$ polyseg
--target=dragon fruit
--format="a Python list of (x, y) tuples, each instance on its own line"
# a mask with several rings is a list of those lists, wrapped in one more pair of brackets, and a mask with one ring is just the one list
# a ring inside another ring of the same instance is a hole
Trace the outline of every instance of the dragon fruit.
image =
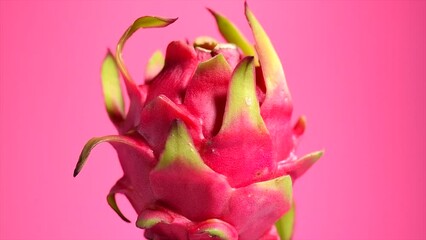
[[(305, 129), (305, 117), (300, 117), (295, 124), (291, 124), (292, 102), (280, 61), (266, 33), (246, 4), (245, 13), (253, 33), (256, 44), (252, 46), (236, 27), (225, 17), (211, 10), (221, 33), (228, 43), (221, 43), (209, 37), (199, 37), (191, 44), (185, 41), (174, 41), (168, 45), (165, 57), (157, 51), (148, 63), (143, 83), (139, 85), (132, 79), (122, 59), (122, 51), (126, 41), (137, 29), (165, 27), (177, 20), (157, 17), (140, 17), (128, 28), (118, 43), (115, 55), (109, 51), (103, 63), (101, 73), (106, 109), (119, 134), (92, 138), (84, 147), (74, 172), (74, 177), (80, 172), (92, 149), (99, 143), (109, 142), (117, 152), (124, 174), (112, 188), (106, 200), (124, 221), (129, 221), (118, 208), (115, 198), (116, 193), (124, 194), (138, 214), (136, 226), (145, 230), (146, 239), (229, 239), (253, 240), (262, 239), (291, 239), (294, 211), (292, 183), (301, 175), (322, 155), (321, 151), (312, 153), (300, 158), (295, 155), (295, 147)], [(130, 103), (127, 114), (119, 79), (124, 81)]]

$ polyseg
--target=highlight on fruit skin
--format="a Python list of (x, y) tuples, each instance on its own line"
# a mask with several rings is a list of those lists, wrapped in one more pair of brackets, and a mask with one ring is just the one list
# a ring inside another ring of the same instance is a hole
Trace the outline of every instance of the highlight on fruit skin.
[[(210, 37), (198, 37), (192, 44), (185, 41), (173, 41), (168, 46), (164, 57), (160, 50), (155, 52), (148, 63), (143, 81), (139, 84), (132, 78), (121, 55), (126, 42), (138, 29), (167, 27), (177, 19), (146, 16), (139, 18), (125, 31), (118, 44), (115, 54), (109, 50), (102, 65), (101, 76), (106, 109), (119, 134), (91, 138), (83, 149), (74, 172), (74, 177), (79, 174), (90, 153), (97, 144), (108, 142), (115, 148), (123, 171), (123, 176), (112, 188), (107, 197), (108, 203), (124, 221), (129, 221), (120, 210), (115, 200), (115, 194), (124, 194), (137, 213), (136, 226), (145, 230), (146, 239), (171, 239), (184, 240), (207, 239), (239, 240), (276, 239), (291, 239), (295, 212), (292, 190), (293, 183), (323, 155), (322, 150), (297, 158), (294, 150), (306, 128), (306, 120), (303, 115), (293, 124), (291, 120), (292, 101), (280, 60), (269, 38), (251, 10), (245, 5), (245, 14), (252, 31), (255, 43), (250, 43), (230, 20), (215, 11), (210, 10), (226, 43), (222, 43)], [(123, 81), (129, 98), (129, 105), (127, 113), (120, 82)]]

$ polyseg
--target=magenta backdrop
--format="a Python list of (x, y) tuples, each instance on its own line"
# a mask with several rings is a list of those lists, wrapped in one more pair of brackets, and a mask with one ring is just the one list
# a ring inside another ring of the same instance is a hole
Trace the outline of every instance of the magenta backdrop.
[[(269, 34), (283, 62), (295, 104), (295, 116), (306, 114), (308, 121), (308, 129), (298, 150), (299, 154), (325, 148), (326, 154), (295, 186), (297, 209), (296, 239), (426, 239), (426, 27), (426, 1), (364, 1), (360, 2), (344, 1), (275, 1), (263, 2), (251, 0), (249, 4)], [(131, 39), (125, 52), (125, 58), (133, 75), (140, 79), (148, 56), (158, 48), (165, 49), (167, 42), (176, 39), (192, 39), (199, 35), (219, 36), (212, 18), (204, 7), (210, 7), (232, 18), (249, 37), (250, 32), (244, 18), (242, 1), (171, 1), (159, 3), (148, 1), (0, 1), (0, 239), (141, 239), (142, 232), (133, 225), (121, 221), (107, 205), (105, 195), (122, 173), (113, 150), (106, 143), (94, 151), (86, 167), (78, 178), (72, 178), (72, 172), (82, 147), (90, 137), (115, 133), (104, 109), (99, 75), (100, 65), (108, 47), (114, 47), (119, 37), (134, 19), (142, 15), (179, 16), (179, 20), (167, 29), (142, 31)], [(134, 220), (136, 216), (123, 198), (119, 198), (125, 213)]]

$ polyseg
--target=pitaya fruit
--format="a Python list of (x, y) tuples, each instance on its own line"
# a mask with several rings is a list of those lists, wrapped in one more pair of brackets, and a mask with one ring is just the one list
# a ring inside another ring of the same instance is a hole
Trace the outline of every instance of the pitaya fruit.
[[(136, 225), (145, 230), (145, 238), (150, 239), (229, 239), (253, 240), (262, 239), (287, 239), (291, 237), (294, 212), (292, 193), (292, 182), (300, 176), (321, 156), (322, 152), (312, 153), (298, 159), (293, 151), (305, 128), (305, 118), (301, 117), (295, 124), (291, 125), (292, 102), (280, 61), (268, 37), (246, 4), (245, 13), (252, 30), (256, 44), (252, 46), (232, 23), (224, 17), (210, 10), (217, 22), (222, 35), (229, 43), (224, 44), (208, 37), (197, 38), (193, 44), (182, 41), (174, 41), (168, 45), (165, 58), (157, 51), (148, 63), (144, 82), (140, 85), (135, 83), (124, 65), (122, 53), (125, 42), (137, 29), (144, 28), (165, 27), (177, 20), (154, 17), (140, 17), (128, 28), (118, 43), (115, 55), (108, 51), (102, 67), (102, 80), (107, 113), (120, 134), (93, 138), (85, 145), (74, 172), (74, 177), (80, 172), (91, 150), (99, 143), (108, 142), (116, 149), (124, 174), (112, 188), (107, 197), (108, 203), (123, 220), (128, 221), (119, 210), (115, 200), (115, 194), (120, 193), (126, 196), (138, 214)], [(124, 81), (130, 101), (127, 115), (120, 85), (120, 73)]]

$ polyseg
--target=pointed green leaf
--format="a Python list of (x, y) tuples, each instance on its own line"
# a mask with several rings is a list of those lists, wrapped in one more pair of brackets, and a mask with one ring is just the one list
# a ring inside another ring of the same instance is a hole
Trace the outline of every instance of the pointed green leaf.
[(130, 223), (130, 220), (127, 219), (121, 211), (118, 206), (115, 199), (115, 194), (117, 193), (111, 193), (107, 195), (107, 201), (109, 205), (120, 217), (120, 218), (126, 222)]
[(207, 237), (206, 235), (211, 238), (225, 240), (234, 240), (238, 239), (238, 233), (236, 229), (231, 225), (228, 223), (218, 219), (209, 219), (199, 224), (195, 227), (196, 231), (196, 232), (191, 235), (190, 239), (194, 238), (195, 239), (203, 239)]
[(136, 226), (143, 229), (147, 229), (151, 228), (161, 222), (165, 222), (163, 218), (156, 216), (151, 216), (151, 218), (143, 218), (139, 217), (136, 223)]
[(120, 217), (123, 220), (130, 223), (130, 219), (129, 221), (120, 210), (116, 202), (115, 196), (118, 192), (119, 193), (125, 194), (127, 190), (126, 181), (125, 177), (124, 177), (117, 181), (117, 182), (112, 188), (107, 196), (107, 201), (109, 205)]
[[(279, 234), (281, 240), (288, 240), (291, 238), (286, 238), (284, 237), (293, 234), (288, 232), (288, 227), (292, 228), (293, 220), (294, 214), (292, 215), (292, 211), (294, 212), (293, 198), (292, 181), (291, 177), (288, 175), (286, 175), (281, 177), (267, 181), (263, 182), (256, 183), (256, 185), (265, 188), (277, 191), (281, 191), (283, 198), (291, 204), (289, 211), (276, 223), (276, 227)], [(280, 226), (284, 223), (281, 222), (283, 217), (286, 217), (285, 221), (286, 221), (283, 226)], [(287, 227), (285, 229), (286, 233), (283, 233), (283, 227)], [(287, 220), (288, 217), (291, 220)], [(286, 222), (291, 221), (292, 222)]]
[(79, 173), (83, 167), (86, 162), (89, 155), (93, 148), (97, 145), (104, 142), (116, 142), (121, 143), (137, 148), (138, 146), (136, 142), (130, 138), (124, 136), (110, 135), (109, 136), (97, 137), (95, 137), (89, 140), (84, 147), (81, 153), (78, 161), (74, 170), (73, 176), (76, 177)]
[(159, 17), (146, 16), (139, 18), (128, 28), (119, 41), (117, 45), (116, 52), (116, 61), (119, 68), (121, 72), (124, 76), (124, 78), (127, 84), (135, 85), (127, 69), (124, 64), (122, 57), (122, 53), (124, 46), (126, 42), (138, 29), (145, 28), (160, 28), (165, 27), (169, 25), (177, 20), (177, 18), (173, 19), (161, 18)]
[(295, 167), (294, 171), (290, 172), (290, 174), (293, 178), (297, 178), (304, 174), (309, 168), (323, 156), (324, 152), (325, 151), (318, 151), (306, 155), (295, 161), (297, 162), (294, 163)]
[(216, 237), (221, 239), (226, 240), (228, 239), (225, 233), (219, 229), (215, 228), (209, 228), (211, 229), (206, 229), (203, 231), (207, 233), (211, 236), (209, 237)]
[(282, 193), (283, 198), (289, 200), (290, 202), (293, 196), (292, 185), (292, 180), (290, 176), (286, 175), (284, 176), (267, 181), (255, 183), (255, 185), (262, 188), (274, 190), (279, 191)]
[(103, 90), (104, 99), (107, 111), (110, 118), (115, 124), (123, 120), (125, 115), (125, 106), (122, 94), (120, 83), (119, 73), (115, 62), (114, 57), (110, 52), (108, 52), (103, 62), (101, 70), (101, 74)]
[(216, 70), (217, 69), (221, 69), (221, 71), (226, 72), (228, 72), (227, 73), (232, 71), (227, 61), (223, 55), (224, 54), (219, 54), (215, 56), (206, 61), (200, 63), (197, 68), (195, 74), (204, 74), (205, 72), (212, 71), (212, 69)]
[(245, 6), (245, 13), (248, 21), (252, 30), (254, 38), (256, 43), (255, 47), (257, 52), (262, 69), (264, 77), (267, 90), (267, 96), (273, 92), (278, 86), (282, 86), (285, 96), (291, 97), (287, 85), (283, 69), (279, 58), (268, 36), (246, 3)]
[(147, 229), (151, 228), (161, 222), (162, 222), (162, 220), (158, 218), (151, 218), (153, 219), (148, 219), (138, 220), (136, 224), (138, 228)]
[(308, 160), (309, 158), (309, 161), (314, 162), (315, 162), (320, 159), (323, 155), (324, 154), (324, 150), (320, 150), (322, 151), (313, 152), (302, 157), (300, 160)]
[(243, 52), (246, 56), (254, 56), (255, 58), (255, 63), (257, 63), (257, 55), (255, 50), (251, 43), (249, 42), (235, 25), (225, 17), (217, 13), (210, 9), (208, 9), (212, 14), (214, 16), (221, 34), (226, 40), (227, 42), (232, 43), (238, 46)]
[(262, 132), (268, 132), (260, 114), (260, 110), (255, 88), (254, 68), (253, 63), (253, 57), (246, 57), (239, 63), (235, 69), (230, 83), (224, 116), (224, 120), (222, 125), (221, 132), (231, 128), (234, 123), (238, 122), (242, 123), (247, 122), (257, 129)]
[(288, 161), (283, 161), (278, 163), (278, 168), (281, 173), (289, 174), (293, 179), (294, 180), (298, 178), (302, 175), (316, 162), (321, 158), (324, 153), (324, 151), (318, 151), (306, 155), (296, 160)]
[(165, 63), (165, 59), (161, 51), (155, 51), (149, 60), (145, 70), (145, 82), (149, 82), (151, 80), (156, 76), (157, 76), (159, 72), (163, 69)]
[(295, 212), (295, 204), (294, 199), (292, 205), (292, 206), (289, 211), (282, 216), (275, 224), (276, 228), (281, 240), (289, 240), (292, 238), (294, 226)]
[(143, 229), (148, 229), (153, 227), (159, 223), (171, 224), (175, 219), (174, 215), (172, 212), (164, 211), (160, 209), (154, 210), (149, 209), (145, 209), (140, 213), (136, 222), (136, 226)]
[(165, 148), (157, 165), (155, 169), (160, 169), (165, 168), (177, 160), (182, 160), (189, 164), (195, 168), (201, 168), (205, 166), (203, 161), (197, 151), (193, 144), (191, 137), (183, 122), (179, 121), (175, 121), (172, 126), (171, 130), (166, 142)]
[(304, 166), (304, 172), (311, 166), (316, 162), (323, 156), (324, 152), (324, 150), (320, 150), (322, 151), (313, 152), (306, 155), (295, 161), (299, 164)]

